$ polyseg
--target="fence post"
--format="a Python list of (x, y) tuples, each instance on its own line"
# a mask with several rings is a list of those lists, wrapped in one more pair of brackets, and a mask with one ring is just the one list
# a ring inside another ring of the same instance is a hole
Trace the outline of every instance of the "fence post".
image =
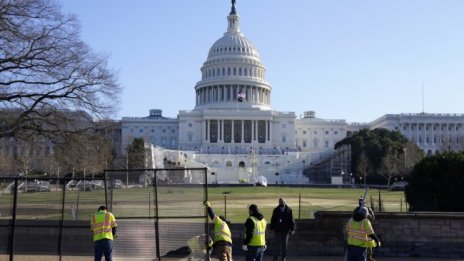
[[(18, 183), (18, 178), (15, 178), (14, 183), (14, 191), (13, 206), (12, 219), (11, 226), (10, 239), (9, 250), (10, 256), (9, 260), (12, 261), (13, 261), (14, 257), (14, 238), (15, 234), (16, 218), (17, 203)], [(26, 182), (27, 184), (27, 179)]]
[(158, 203), (157, 183), (157, 172), (155, 169), (154, 174), (154, 181), (153, 186), (154, 184), (154, 190), (155, 216), (155, 235), (156, 245), (155, 243), (156, 251), (156, 255), (159, 261), (161, 260), (160, 250), (159, 237), (159, 222)]
[[(204, 191), (204, 201), (202, 202), (208, 201), (208, 175), (207, 168), (204, 168), (204, 178), (205, 176), (204, 183), (204, 187), (203, 185)], [(205, 234), (208, 235), (209, 235), (209, 222), (207, 210), (205, 207)], [(209, 245), (209, 238), (207, 235), (205, 238), (205, 247)], [(210, 260), (210, 255), (209, 251), (206, 251), (206, 256), (205, 254), (206, 260)]]
[(400, 198), (400, 212), (403, 212), (403, 198)]
[(79, 207), (80, 195), (80, 191), (78, 188), (77, 193), (76, 208), (75, 212), (76, 214), (75, 219), (78, 220)]
[(301, 214), (300, 216), (301, 212), (301, 193), (299, 193), (299, 198), (298, 213), (298, 219), (301, 219)]
[(371, 193), (370, 198), (370, 208), (374, 210), (375, 208), (375, 202), (373, 198), (373, 196)]
[[(66, 178), (63, 182), (62, 193), (62, 202), (61, 219), (60, 223), (59, 240), (58, 246), (59, 248), (59, 260), (61, 261), (62, 259), (62, 252), (63, 238), (64, 220), (65, 207), (66, 191)], [(59, 179), (57, 182), (59, 183)]]
[(227, 218), (227, 195), (224, 195), (224, 216), (226, 220)]
[(148, 216), (150, 220), (151, 218), (151, 191), (149, 191), (149, 197), (148, 201), (149, 209), (149, 215)]
[(379, 206), (378, 211), (381, 212), (383, 208), (382, 204), (383, 206), (382, 202), (380, 189), (379, 188), (378, 193), (379, 197), (378, 202), (379, 200), (378, 204)]
[[(104, 172), (104, 185), (105, 201), (105, 205), (108, 209), (108, 195), (107, 191), (108, 193), (107, 186), (107, 180), (106, 169)], [(112, 211), (112, 203), (110, 209), (109, 211)], [(115, 184), (110, 184), (113, 185)]]

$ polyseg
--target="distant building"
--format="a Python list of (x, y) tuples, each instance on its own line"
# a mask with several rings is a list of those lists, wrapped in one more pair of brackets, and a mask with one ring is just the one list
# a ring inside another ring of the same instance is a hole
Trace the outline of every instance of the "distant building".
[(308, 111), (304, 113), (304, 117), (296, 119), (295, 123), (296, 141), (296, 145), (300, 151), (323, 151), (332, 150), (337, 142), (346, 137), (348, 125), (344, 119), (336, 120), (331, 120), (316, 118), (315, 111)]
[(410, 114), (387, 114), (371, 122), (369, 125), (370, 129), (381, 128), (398, 131), (415, 143), (429, 155), (437, 152), (450, 151), (459, 151), (464, 149), (464, 114), (452, 114), (412, 113)]
[(162, 110), (158, 109), (153, 109), (149, 111), (149, 116), (145, 117), (123, 117), (121, 121), (121, 154), (125, 155), (128, 147), (132, 142), (134, 138), (143, 138), (146, 143), (150, 143), (154, 145), (163, 147), (169, 149), (178, 149), (179, 145), (178, 143), (179, 135), (178, 128), (179, 130), (179, 121), (175, 118), (167, 118), (162, 115)]

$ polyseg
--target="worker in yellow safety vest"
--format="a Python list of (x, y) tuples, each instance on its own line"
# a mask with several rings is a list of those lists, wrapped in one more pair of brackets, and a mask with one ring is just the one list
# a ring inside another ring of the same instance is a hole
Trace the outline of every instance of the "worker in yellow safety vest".
[(224, 217), (215, 215), (213, 210), (209, 202), (205, 201), (205, 205), (207, 209), (209, 217), (212, 219), (214, 226), (214, 240), (213, 246), (216, 250), (216, 253), (218, 257), (219, 261), (232, 261), (232, 235), (228, 225), (228, 221)]
[(375, 234), (371, 222), (367, 219), (368, 213), (367, 208), (361, 207), (358, 211), (354, 211), (353, 216), (347, 223), (346, 226), (347, 241), (348, 245), (347, 250), (347, 261), (365, 261), (367, 257), (367, 248), (380, 247), (381, 245), (380, 241)]
[(113, 214), (107, 211), (106, 206), (100, 206), (98, 209), (98, 213), (91, 216), (91, 230), (93, 233), (93, 237), (95, 252), (95, 261), (102, 261), (102, 255), (104, 254), (106, 261), (112, 261), (113, 240), (116, 236), (116, 229), (117, 225), (116, 220)]
[(245, 226), (245, 237), (242, 248), (246, 253), (246, 261), (262, 261), (263, 257), (263, 254), (267, 247), (266, 244), (266, 238), (265, 236), (267, 223), (263, 215), (259, 211), (257, 205), (253, 204), (249, 206), (249, 216), (246, 221)]

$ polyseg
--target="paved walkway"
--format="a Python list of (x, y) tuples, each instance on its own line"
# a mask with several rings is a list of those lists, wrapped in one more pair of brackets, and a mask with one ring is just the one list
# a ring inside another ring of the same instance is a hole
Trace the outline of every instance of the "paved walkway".
[[(375, 259), (378, 261), (464, 261), (464, 259), (454, 259), (432, 258), (401, 258), (397, 257), (393, 258), (379, 257)], [(343, 261), (343, 257), (334, 257), (302, 256), (297, 257), (290, 257), (286, 260), (291, 261)], [(28, 261), (32, 260), (37, 261), (57, 261), (60, 259), (57, 257), (43, 256), (15, 256), (14, 261)], [(63, 261), (91, 261), (94, 259), (91, 257), (63, 257)], [(133, 258), (127, 259), (113, 258), (113, 260), (118, 261), (152, 261), (150, 260)], [(162, 258), (162, 260), (167, 261), (186, 261), (187, 259)], [(241, 261), (245, 260), (245, 256), (236, 256), (233, 260)], [(3, 255), (0, 255), (0, 261), (6, 260), (5, 261), (9, 260), (7, 256)], [(264, 261), (272, 261), (272, 256), (265, 256)], [(218, 260), (213, 258), (212, 261), (216, 261)], [(158, 259), (151, 259), (156, 261)]]

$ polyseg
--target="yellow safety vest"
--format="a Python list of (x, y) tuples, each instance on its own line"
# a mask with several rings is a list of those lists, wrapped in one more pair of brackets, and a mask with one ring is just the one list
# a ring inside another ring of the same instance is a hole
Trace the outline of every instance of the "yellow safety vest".
[(359, 222), (352, 219), (350, 219), (347, 225), (348, 239), (348, 245), (356, 246), (361, 247), (367, 248), (376, 247), (376, 242), (368, 237), (368, 232), (372, 232), (373, 234), (373, 231), (368, 231), (369, 228), (372, 229), (372, 227), (369, 220), (365, 219)]
[(227, 242), (232, 243), (231, 233), (229, 228), (226, 222), (222, 220), (218, 217), (216, 215), (214, 222), (215, 223), (214, 230), (214, 242), (222, 241), (226, 241)]
[(117, 224), (114, 215), (106, 211), (99, 211), (98, 213), (92, 216), (91, 221), (91, 229), (93, 232), (93, 240), (95, 241), (103, 239), (108, 239), (113, 240), (112, 228), (117, 226)]
[(262, 246), (266, 245), (265, 236), (265, 232), (267, 223), (265, 219), (259, 220), (256, 217), (250, 216), (250, 218), (254, 223), (254, 229), (253, 236), (250, 241), (248, 245), (251, 246)]

